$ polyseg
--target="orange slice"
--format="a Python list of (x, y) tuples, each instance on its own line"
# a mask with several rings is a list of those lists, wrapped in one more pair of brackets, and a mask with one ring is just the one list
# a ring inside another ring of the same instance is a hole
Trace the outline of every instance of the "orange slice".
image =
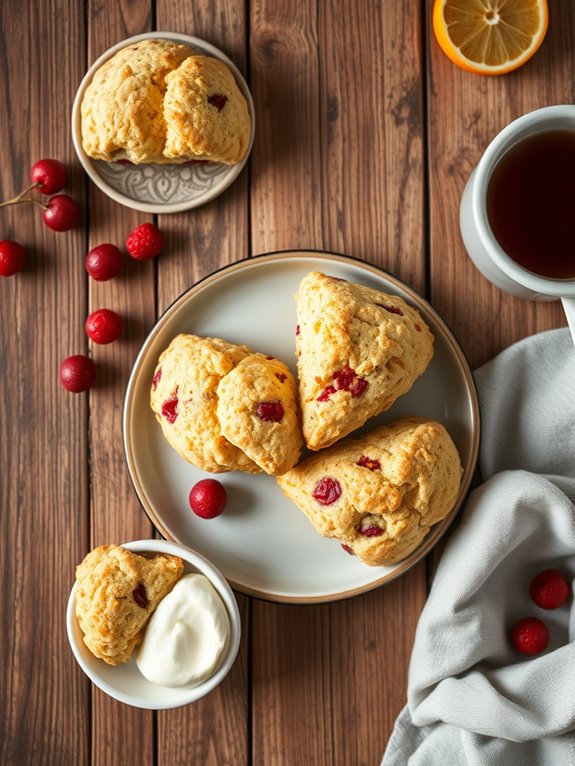
[(435, 0), (433, 11), (433, 27), (436, 38), (441, 48), (451, 61), (465, 70), (479, 74), (498, 75), (512, 71), (526, 62), (537, 51), (545, 36), (548, 23), (548, 13), (547, 0)]

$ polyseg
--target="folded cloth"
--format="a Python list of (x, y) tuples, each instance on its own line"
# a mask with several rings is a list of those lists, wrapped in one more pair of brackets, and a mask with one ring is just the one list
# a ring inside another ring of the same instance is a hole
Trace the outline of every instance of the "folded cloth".
[[(475, 372), (482, 418), (480, 470), (486, 482), (469, 496), (460, 523), (444, 551), (417, 629), (409, 671), (408, 704), (399, 715), (382, 761), (382, 766), (565, 766), (575, 763), (575, 611), (573, 597), (556, 611), (542, 610), (530, 600), (529, 587), (532, 576), (546, 568), (560, 569), (572, 584), (575, 578), (575, 349), (568, 329), (548, 331), (515, 344)], [(509, 642), (510, 629), (519, 618), (536, 615), (550, 627), (550, 644), (545, 653), (535, 656), (521, 655)]]

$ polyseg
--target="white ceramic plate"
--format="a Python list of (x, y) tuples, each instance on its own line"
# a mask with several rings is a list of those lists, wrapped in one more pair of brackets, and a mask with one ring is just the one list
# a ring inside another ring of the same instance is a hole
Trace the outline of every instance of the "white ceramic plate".
[[(200, 206), (210, 201), (223, 192), (237, 177), (247, 162), (253, 144), (255, 125), (255, 112), (252, 98), (245, 80), (233, 62), (218, 48), (199, 38), (173, 32), (151, 32), (128, 38), (108, 49), (92, 64), (78, 88), (72, 110), (72, 136), (75, 150), (80, 161), (91, 180), (108, 196), (120, 204), (144, 212), (162, 214), (179, 212)], [(215, 57), (226, 63), (233, 73), (240, 89), (247, 101), (250, 113), (252, 130), (248, 151), (243, 161), (234, 165), (215, 163), (188, 165), (150, 164), (137, 166), (91, 159), (82, 148), (81, 127), (81, 105), (85, 90), (91, 81), (96, 70), (120, 49), (145, 39), (166, 39), (189, 45), (197, 54)]]
[[(472, 376), (463, 353), (448, 328), (426, 301), (397, 279), (372, 266), (349, 257), (315, 252), (287, 252), (255, 257), (223, 268), (186, 291), (162, 316), (146, 340), (135, 363), (127, 389), (124, 412), (124, 439), (128, 466), (136, 492), (147, 514), (163, 535), (195, 548), (214, 563), (236, 590), (274, 601), (307, 602), (331, 601), (367, 591), (402, 574), (430, 550), (447, 529), (468, 490), (477, 459), (479, 439), (478, 404)], [(229, 500), (223, 515), (209, 521), (198, 518), (189, 510), (188, 493), (195, 482), (209, 475), (186, 462), (167, 444), (149, 406), (149, 389), (158, 357), (175, 335), (181, 332), (220, 337), (276, 357), (287, 363), (295, 373), (295, 342), (296, 315), (294, 295), (302, 278), (312, 269), (401, 296), (421, 311), (435, 336), (435, 355), (428, 369), (407, 394), (399, 399), (388, 412), (368, 422), (368, 428), (408, 415), (426, 416), (443, 422), (457, 445), (465, 469), (457, 504), (447, 518), (434, 527), (420, 548), (399, 564), (389, 567), (370, 567), (344, 552), (338, 542), (320, 537), (302, 512), (282, 494), (273, 476), (233, 473), (217, 475), (227, 488)]]

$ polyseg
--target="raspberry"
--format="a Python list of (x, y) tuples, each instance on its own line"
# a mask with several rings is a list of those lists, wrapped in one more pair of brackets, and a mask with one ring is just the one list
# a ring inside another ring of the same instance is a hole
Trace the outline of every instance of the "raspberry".
[(552, 569), (548, 569), (541, 572), (533, 578), (530, 587), (530, 595), (535, 604), (540, 607), (547, 610), (555, 609), (563, 605), (569, 597), (570, 593), (570, 588), (564, 576), (558, 570)]
[(131, 232), (126, 241), (126, 247), (130, 255), (137, 260), (146, 260), (158, 256), (162, 250), (164, 241), (163, 233), (155, 226), (151, 223), (144, 223), (137, 227)]
[(96, 369), (94, 362), (86, 356), (82, 355), (73, 355), (64, 360), (61, 364), (60, 369), (60, 381), (64, 388), (73, 393), (79, 393), (91, 388), (95, 381)]
[(331, 477), (325, 477), (318, 482), (313, 490), (312, 495), (314, 498), (320, 505), (325, 506), (333, 504), (340, 497), (342, 492), (341, 487), (338, 481)]
[(261, 420), (269, 422), (280, 422), (285, 414), (283, 406), (279, 400), (271, 400), (273, 401), (259, 403), (256, 408), (256, 414)]
[(91, 313), (88, 317), (85, 324), (85, 329), (88, 336), (97, 344), (108, 344), (115, 341), (120, 337), (122, 329), (122, 321), (119, 315), (114, 311), (107, 309), (100, 309)]
[(332, 394), (334, 394), (336, 390), (333, 386), (329, 385), (321, 392), (321, 394), (317, 397), (317, 401), (323, 402), (328, 401)]
[(518, 651), (529, 655), (533, 655), (541, 653), (547, 648), (549, 640), (549, 632), (547, 626), (540, 620), (533, 617), (521, 619), (513, 628), (511, 637), (513, 645)]
[(223, 511), (227, 502), (227, 494), (225, 488), (219, 481), (212, 479), (205, 479), (196, 483), (192, 488), (189, 495), (189, 503), (193, 512), (200, 517), (206, 519), (214, 518), (220, 515)]
[(119, 273), (121, 267), (122, 257), (121, 251), (114, 244), (108, 243), (104, 243), (93, 248), (87, 255), (85, 261), (85, 267), (88, 274), (98, 281), (106, 281), (111, 279)]

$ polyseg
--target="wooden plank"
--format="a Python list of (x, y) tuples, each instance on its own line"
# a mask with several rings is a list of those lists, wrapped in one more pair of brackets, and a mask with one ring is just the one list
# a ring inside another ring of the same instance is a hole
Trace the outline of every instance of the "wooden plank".
[[(153, 536), (153, 528), (139, 505), (131, 484), (124, 459), (122, 433), (122, 412), (124, 392), (133, 362), (145, 337), (155, 320), (155, 280), (153, 263), (135, 261), (125, 254), (121, 273), (111, 281), (99, 282), (87, 277), (90, 311), (107, 307), (118, 312), (123, 320), (122, 340), (108, 346), (90, 345), (98, 370), (97, 385), (90, 393), (91, 527), (91, 547), (105, 543), (119, 543)], [(94, 766), (121, 766), (128, 762), (151, 763), (154, 756), (154, 713), (127, 706), (112, 699), (93, 687), (92, 756)], [(127, 37), (151, 29), (152, 5), (148, 0), (105, 5), (91, 1), (88, 5), (88, 65), (112, 45)], [(126, 235), (137, 225), (152, 217), (114, 203), (90, 183), (89, 249), (104, 242), (116, 243), (124, 252)]]
[[(248, 732), (249, 698), (248, 683), (249, 600), (238, 594), (242, 623), (242, 641), (239, 654), (232, 670), (221, 686), (203, 699), (187, 707), (163, 712), (158, 715), (158, 764), (204, 764), (208, 766), (241, 766), (248, 762)], [(165, 252), (158, 261), (158, 309), (160, 313), (180, 294), (199, 279), (219, 268), (249, 255), (248, 218), (248, 171), (247, 167), (230, 188), (220, 197), (203, 207), (179, 214), (159, 216), (159, 224), (166, 236), (167, 244)], [(158, 28), (184, 32), (210, 42), (220, 48), (246, 76), (246, 22), (244, 3), (231, 4), (223, 0), (199, 0), (192, 4), (183, 4), (174, 0), (158, 0), (156, 14)]]
[[(419, 16), (405, 18), (400, 9), (349, 2), (319, 3), (317, 19), (310, 6), (259, 2), (252, 4), (251, 38), (253, 91), (257, 109), (260, 142), (254, 155), (252, 196), (252, 238), (254, 252), (291, 247), (320, 247), (345, 251), (395, 272), (419, 290), (424, 290), (423, 172), (422, 157), (423, 136)], [(284, 607), (254, 602), (253, 659), (253, 750), (255, 763), (361, 764), (378, 762), (406, 694), (407, 661), (419, 612), (425, 597), (425, 568), (422, 564), (403, 577), (401, 581), (362, 597), (323, 607)], [(402, 658), (390, 664), (389, 654)], [(393, 624), (382, 617), (393, 613)], [(401, 54), (403, 67), (396, 66)]]
[[(527, 302), (513, 297), (492, 286), (475, 268), (467, 256), (460, 237), (458, 215), (460, 199), (467, 179), (489, 142), (505, 125), (525, 112), (554, 103), (572, 103), (575, 99), (575, 20), (571, 0), (558, 0), (550, 4), (550, 26), (543, 45), (533, 58), (518, 70), (500, 77), (487, 77), (465, 72), (451, 63), (440, 50), (429, 28), (430, 76), (428, 87), (429, 122), (430, 236), (433, 303), (457, 336), (474, 367), (486, 361), (497, 352), (525, 336), (566, 324), (560, 304)], [(431, 18), (432, 0), (427, 1), (427, 17)]]
[[(86, 302), (79, 256), (85, 246), (81, 227), (65, 234), (51, 231), (42, 222), (39, 208), (22, 205), (0, 210), (0, 239), (15, 239), (27, 247), (27, 262), (24, 272), (0, 281), (0, 421), (3, 429), (0, 444), (0, 527), (3, 545), (0, 685), (2, 689), (2, 734), (0, 738), (0, 762), (4, 764), (80, 764), (89, 757), (90, 731), (89, 684), (72, 657), (66, 636), (65, 613), (75, 567), (88, 541), (87, 443), (87, 398), (66, 393), (57, 382), (60, 360), (86, 348), (83, 324)], [(66, 190), (85, 207), (83, 182), (76, 168), (69, 132), (69, 118), (75, 87), (83, 68), (85, 54), (83, 14), (77, 2), (0, 3), (0, 27), (3, 41), (0, 68), (3, 85), (3, 118), (0, 122), (0, 150), (2, 154), (1, 197), (6, 200), (29, 184), (29, 167), (41, 157), (56, 157), (73, 170)], [(61, 50), (68, 50), (64, 70)]]

